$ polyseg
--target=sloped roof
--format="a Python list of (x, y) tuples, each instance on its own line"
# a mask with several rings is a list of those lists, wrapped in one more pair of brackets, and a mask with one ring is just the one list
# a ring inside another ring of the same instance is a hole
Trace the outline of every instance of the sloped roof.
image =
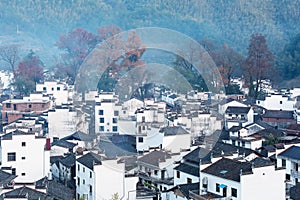
[(0, 185), (5, 185), (9, 183), (18, 176), (14, 175), (13, 175), (2, 170), (0, 170)]
[(74, 154), (71, 154), (67, 155), (67, 156), (60, 159), (58, 161), (63, 164), (63, 165), (67, 167), (71, 167), (75, 165), (76, 159), (75, 155)]
[(58, 140), (53, 142), (52, 142), (51, 146), (57, 146), (66, 148), (71, 149), (72, 149), (76, 146), (78, 145), (71, 142), (69, 142), (65, 140)]
[(252, 167), (251, 163), (247, 162), (241, 162), (233, 160), (227, 158), (223, 158), (218, 161), (214, 163), (206, 168), (202, 170), (202, 172), (216, 176), (222, 178), (238, 182), (240, 182), (240, 176), (241, 172), (244, 173), (252, 173)]
[(185, 162), (183, 163), (181, 163), (176, 167), (173, 169), (175, 170), (189, 174), (194, 176), (199, 177), (199, 167), (198, 165), (196, 166), (189, 164)]
[(24, 186), (10, 191), (3, 194), (2, 195), (3, 197), (8, 198), (23, 198), (27, 197), (28, 200), (40, 200), (38, 199), (49, 200), (53, 198), (47, 197), (46, 193), (41, 192), (34, 189), (29, 188), (29, 187)]
[(180, 126), (173, 126), (171, 127), (167, 127), (160, 129), (159, 133), (160, 132), (164, 132), (164, 135), (167, 136), (176, 135), (189, 134), (189, 132), (184, 129)]
[(264, 118), (273, 118), (288, 119), (294, 119), (293, 111), (287, 111), (281, 110), (283, 111), (277, 110), (266, 110), (266, 112), (261, 116)]
[(284, 151), (279, 154), (278, 156), (292, 159), (299, 160), (300, 160), (300, 147), (296, 146), (291, 146), (291, 147)]
[(72, 134), (61, 139), (64, 140), (71, 140), (86, 141), (92, 141), (94, 138), (94, 136), (89, 135), (80, 131), (77, 131)]
[(102, 164), (102, 160), (101, 156), (92, 152), (90, 152), (86, 154), (77, 159), (78, 162), (84, 165), (90, 169), (93, 170), (93, 168), (96, 163), (96, 165), (98, 164)]
[(178, 185), (166, 191), (167, 192), (178, 190), (183, 194), (186, 199), (190, 199), (189, 194), (190, 196), (190, 191), (194, 191), (193, 192), (198, 194), (199, 192), (199, 182), (196, 183), (184, 184), (182, 184)]
[(247, 114), (249, 112), (250, 108), (251, 107), (242, 107), (234, 106), (231, 106), (227, 107), (227, 108), (225, 112), (226, 113), (242, 114)]
[(138, 162), (142, 162), (153, 166), (159, 167), (159, 163), (161, 162), (165, 162), (167, 158), (171, 158), (171, 154), (167, 152), (163, 151), (155, 151), (157, 150), (153, 151), (145, 155), (138, 159)]

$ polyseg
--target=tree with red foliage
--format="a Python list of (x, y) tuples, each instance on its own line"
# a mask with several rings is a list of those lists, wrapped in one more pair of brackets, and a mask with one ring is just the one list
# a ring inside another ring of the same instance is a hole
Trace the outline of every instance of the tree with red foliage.
[(30, 94), (31, 92), (35, 90), (35, 84), (43, 80), (43, 64), (42, 62), (37, 55), (36, 55), (31, 51), (18, 65), (17, 69), (14, 72), (14, 82), (13, 84), (16, 88), (21, 94), (26, 95)]
[(56, 44), (56, 46), (60, 49), (65, 51), (65, 52), (62, 56), (63, 63), (64, 67), (62, 70), (70, 79), (70, 83), (74, 83), (77, 74), (80, 66), (83, 62), (87, 55), (93, 50), (97, 43), (97, 36), (92, 33), (89, 32), (82, 28), (78, 28), (73, 30), (72, 30), (65, 35), (61, 34), (59, 40)]
[(248, 56), (246, 59), (244, 67), (246, 74), (245, 76), (248, 78), (249, 88), (249, 96), (255, 98), (253, 99), (257, 99), (261, 88), (262, 81), (265, 79), (270, 78), (270, 71), (273, 67), (274, 61), (274, 57), (272, 53), (268, 48), (268, 46), (265, 37), (261, 34), (253, 34), (250, 40), (250, 44), (248, 48)]

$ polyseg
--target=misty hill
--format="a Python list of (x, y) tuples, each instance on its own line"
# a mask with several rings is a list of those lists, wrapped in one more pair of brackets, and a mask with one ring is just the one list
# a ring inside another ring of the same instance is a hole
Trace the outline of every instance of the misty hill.
[(1, 0), (0, 5), (1, 10), (0, 17), (0, 21), (1, 35), (12, 34), (17, 30), (33, 34), (51, 46), (57, 40), (60, 33), (65, 33), (77, 27), (81, 27), (96, 33), (97, 28), (102, 25), (113, 24), (120, 26), (124, 30), (133, 28), (149, 26), (155, 26), (169, 28), (182, 32), (198, 40), (208, 39), (217, 41), (220, 43), (226, 43), (244, 54), (249, 43), (250, 34), (258, 32), (265, 35), (273, 52), (278, 53), (290, 39), (300, 32), (300, 1), (286, 0), (256, 0), (246, 1), (234, 0), (230, 1), (224, 0), (115, 0), (53, 0), (49, 1), (39, 0), (31, 0), (27, 1), (19, 0)]

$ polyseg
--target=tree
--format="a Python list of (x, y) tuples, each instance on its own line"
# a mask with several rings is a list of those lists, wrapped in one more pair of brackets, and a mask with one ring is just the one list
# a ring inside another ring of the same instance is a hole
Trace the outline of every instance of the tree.
[(249, 96), (255, 98), (253, 99), (257, 99), (261, 85), (263, 80), (270, 77), (270, 71), (273, 67), (274, 61), (274, 57), (272, 53), (268, 48), (266, 40), (264, 36), (260, 34), (254, 34), (251, 36), (250, 43), (248, 49), (248, 56), (244, 64), (245, 74), (246, 72), (245, 76), (249, 79), (247, 79), (249, 86)]
[(11, 72), (13, 72), (14, 74), (16, 66), (20, 58), (19, 56), (20, 46), (18, 45), (12, 44), (14, 45), (5, 45), (0, 47), (0, 59), (8, 64), (10, 68)]
[(35, 84), (43, 80), (43, 68), (44, 66), (42, 62), (36, 54), (32, 51), (26, 56), (23, 59), (18, 65), (18, 66), (14, 72), (15, 75), (13, 84), (20, 93), (20, 94), (27, 95), (31, 93), (31, 92), (35, 90)]
[(97, 43), (97, 36), (92, 33), (89, 32), (82, 28), (77, 28), (73, 30), (72, 30), (65, 35), (64, 34), (60, 35), (59, 40), (55, 45), (60, 49), (65, 51), (65, 52), (62, 56), (63, 64), (64, 68), (62, 70), (70, 79), (70, 83), (74, 83), (77, 74), (80, 66), (83, 62), (87, 55), (93, 50)]

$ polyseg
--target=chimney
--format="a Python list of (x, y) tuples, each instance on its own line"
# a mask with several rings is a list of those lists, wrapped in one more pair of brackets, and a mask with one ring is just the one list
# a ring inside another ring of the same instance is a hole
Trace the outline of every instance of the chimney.
[(50, 138), (46, 138), (46, 150), (51, 150), (51, 147)]

